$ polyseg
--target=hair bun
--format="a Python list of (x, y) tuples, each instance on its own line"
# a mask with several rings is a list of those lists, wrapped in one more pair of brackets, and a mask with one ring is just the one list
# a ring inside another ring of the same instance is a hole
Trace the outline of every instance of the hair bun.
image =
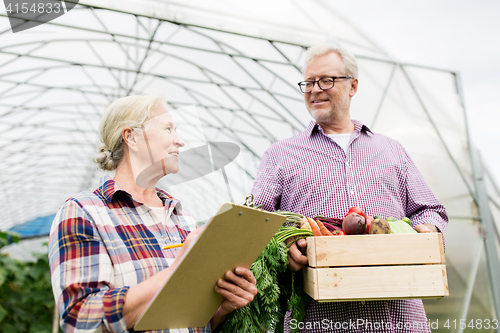
[(99, 148), (99, 152), (94, 156), (94, 161), (98, 164), (100, 168), (106, 171), (110, 171), (116, 168), (115, 163), (113, 160), (113, 154), (111, 150), (104, 144), (101, 144)]

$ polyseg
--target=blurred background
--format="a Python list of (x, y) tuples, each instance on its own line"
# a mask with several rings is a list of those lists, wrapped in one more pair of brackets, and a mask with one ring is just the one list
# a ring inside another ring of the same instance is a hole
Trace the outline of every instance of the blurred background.
[[(496, 135), (495, 120), (500, 120), (496, 61), (500, 53), (495, 37), (500, 25), (497, 21), (500, 8), (497, 2), (438, 1), (400, 2), (392, 0), (377, 1), (301, 1), (285, 0), (241, 2), (228, 1), (84, 0), (46, 24), (47, 17), (32, 18), (42, 24), (14, 33), (13, 27), (22, 28), (25, 20), (10, 21), (4, 8), (0, 8), (0, 224), (2, 253), (0, 271), (0, 330), (7, 332), (52, 331), (52, 317), (41, 324), (25, 306), (39, 305), (41, 311), (53, 310), (45, 259), (47, 237), (54, 214), (68, 197), (96, 186), (102, 174), (91, 161), (99, 144), (97, 129), (101, 114), (114, 99), (130, 94), (163, 93), (176, 115), (183, 140), (191, 144), (184, 151), (209, 145), (214, 153), (227, 142), (239, 146), (236, 157), (209, 167), (211, 172), (184, 180), (167, 176), (158, 184), (180, 200), (199, 222), (208, 219), (224, 201), (242, 202), (251, 189), (260, 158), (270, 144), (303, 131), (310, 119), (296, 84), (303, 78), (300, 72), (306, 47), (323, 42), (344, 47), (356, 54), (360, 68), (359, 89), (351, 108), (352, 117), (366, 123), (372, 130), (399, 140), (407, 149), (440, 201), (446, 205), (451, 220), (446, 233), (446, 256), (450, 297), (423, 301), (430, 321), (440, 320), (440, 328), (434, 332), (495, 331), (484, 327), (453, 328), (453, 320), (492, 320), (500, 316), (499, 261), (500, 193), (495, 179), (500, 179), (500, 136)], [(35, 299), (15, 295), (36, 295)], [(450, 319), (450, 328), (442, 327)]]

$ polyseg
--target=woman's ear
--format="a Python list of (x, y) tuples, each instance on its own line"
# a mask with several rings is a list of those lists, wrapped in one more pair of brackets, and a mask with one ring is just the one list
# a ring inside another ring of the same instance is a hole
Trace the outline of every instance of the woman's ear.
[(134, 151), (137, 151), (138, 147), (137, 146), (137, 136), (134, 130), (130, 127), (124, 127), (122, 130), (122, 137), (124, 142), (128, 147), (130, 149)]

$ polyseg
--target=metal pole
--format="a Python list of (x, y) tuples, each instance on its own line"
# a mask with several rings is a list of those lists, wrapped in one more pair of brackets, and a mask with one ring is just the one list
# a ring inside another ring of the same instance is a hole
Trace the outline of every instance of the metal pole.
[[(467, 315), (468, 313), (473, 292), (478, 269), (483, 250), (484, 239), (482, 236), (480, 243), (479, 248), (477, 252), (476, 258), (474, 262), (469, 281), (467, 288), (466, 295), (464, 301), (464, 305), (460, 319), (467, 319)], [(463, 326), (460, 326), (458, 333), (463, 333), (464, 329)]]
[(221, 171), (223, 175), (226, 186), (231, 202), (233, 203), (235, 202), (231, 191), (230, 186), (227, 175), (223, 166), (221, 169)]
[(397, 65), (394, 65), (392, 70), (388, 81), (385, 86), (384, 91), (381, 98), (370, 127), (372, 129), (374, 129), (375, 124), (382, 109), (383, 104), (388, 93), (389, 89), (390, 86), (393, 80), (397, 67)]
[(402, 64), (400, 67), (410, 86), (423, 110), (427, 116), (431, 125), (434, 129), (447, 154), (454, 165), (459, 174), (467, 188), (472, 198), (477, 202), (476, 195), (470, 185), (464, 172), (460, 167), (458, 163), (452, 154), (436, 124), (433, 119), (422, 98), (418, 92), (414, 84), (406, 70)]
[[(474, 176), (479, 206), (479, 210), (482, 225), (485, 231), (485, 240), (484, 238), (486, 257), (487, 255), (488, 269), (492, 294), (495, 307), (496, 318), (500, 320), (500, 260), (497, 250), (494, 223), (489, 206), (489, 200), (485, 182), (480, 152), (474, 148), (473, 153)], [(500, 333), (500, 328), (499, 326), (496, 333)]]

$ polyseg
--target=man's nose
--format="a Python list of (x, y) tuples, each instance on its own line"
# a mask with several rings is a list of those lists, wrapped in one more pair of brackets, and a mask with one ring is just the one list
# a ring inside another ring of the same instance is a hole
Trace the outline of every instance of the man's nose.
[(311, 92), (312, 93), (318, 93), (322, 91), (322, 90), (319, 86), (319, 82), (314, 82), (313, 85)]

